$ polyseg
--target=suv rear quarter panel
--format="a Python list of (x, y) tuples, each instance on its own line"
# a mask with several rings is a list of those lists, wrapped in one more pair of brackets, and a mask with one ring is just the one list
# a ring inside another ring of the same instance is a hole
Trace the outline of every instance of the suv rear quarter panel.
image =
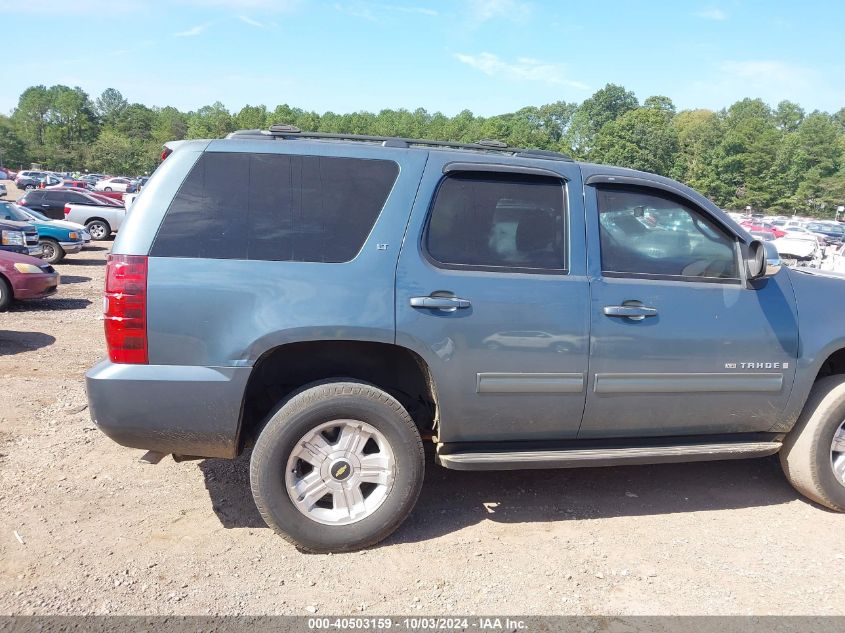
[[(327, 263), (162, 257), (150, 257), (148, 273), (148, 334), (150, 363), (160, 365), (188, 365), (212, 367), (250, 367), (265, 351), (286, 343), (314, 340), (362, 340), (393, 343), (395, 327), (394, 302), (394, 275), (399, 249), (428, 153), (421, 151), (393, 150), (377, 147), (351, 148), (330, 143), (234, 140), (210, 143), (206, 151), (302, 154), (395, 160), (400, 172), (382, 211), (358, 255), (348, 263)], [(166, 210), (157, 201), (172, 199), (179, 187), (172, 184), (176, 178), (162, 174), (153, 178), (131, 214), (131, 240), (119, 243), (120, 252), (148, 253), (155, 236), (150, 226), (159, 226)], [(180, 159), (181, 182), (195, 160), (178, 150), (167, 160)]]

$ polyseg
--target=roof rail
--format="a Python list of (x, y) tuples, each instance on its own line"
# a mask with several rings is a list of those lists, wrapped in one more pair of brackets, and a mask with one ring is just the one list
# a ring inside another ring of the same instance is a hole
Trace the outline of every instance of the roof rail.
[(501, 141), (493, 139), (485, 139), (472, 143), (462, 143), (458, 142), (398, 137), (335, 133), (313, 132), (304, 132), (295, 126), (286, 124), (273, 124), (268, 131), (256, 130), (241, 130), (230, 133), (227, 138), (318, 139), (366, 142), (380, 142), (384, 147), (405, 148), (416, 146), (455, 149), (463, 149), (506, 153), (514, 156), (555, 160), (572, 161), (572, 158), (562, 153), (547, 150), (531, 149), (511, 147)]

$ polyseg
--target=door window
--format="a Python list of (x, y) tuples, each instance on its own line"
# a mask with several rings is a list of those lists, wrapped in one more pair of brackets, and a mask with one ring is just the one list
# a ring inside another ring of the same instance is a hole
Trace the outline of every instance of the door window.
[(561, 181), (551, 178), (516, 175), (491, 175), (486, 173), (450, 176), (441, 183), (431, 212), (425, 236), (425, 251), (437, 264), (446, 267), (464, 267), (478, 269), (514, 269), (526, 271), (562, 271), (566, 269), (564, 191)]
[(605, 276), (638, 276), (695, 280), (720, 280), (739, 281), (738, 259), (733, 238), (727, 234), (714, 222), (696, 210), (674, 198), (644, 191), (613, 188), (604, 188), (597, 191), (599, 213), (602, 269)]

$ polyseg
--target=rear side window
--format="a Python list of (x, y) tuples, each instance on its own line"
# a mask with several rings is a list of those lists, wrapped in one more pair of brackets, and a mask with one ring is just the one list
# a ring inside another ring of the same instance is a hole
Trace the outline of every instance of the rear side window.
[(45, 197), (47, 202), (54, 203), (63, 203), (68, 201), (70, 192), (60, 191), (51, 191)]
[(561, 181), (551, 178), (507, 174), (495, 175), (479, 173), (448, 177), (441, 183), (431, 212), (425, 237), (425, 249), (430, 257), (442, 266), (482, 269), (552, 270), (559, 271), (566, 269), (564, 189)]
[(346, 262), (352, 260), (363, 246), (381, 211), (398, 174), (398, 165), (392, 161), (314, 156), (208, 152), (199, 159), (171, 203), (151, 249), (151, 256), (170, 257), (315, 262)]

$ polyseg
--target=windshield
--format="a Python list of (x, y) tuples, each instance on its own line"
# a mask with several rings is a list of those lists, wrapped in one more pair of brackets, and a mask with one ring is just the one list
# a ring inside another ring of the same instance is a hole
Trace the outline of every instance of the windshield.
[(18, 209), (22, 210), (26, 214), (32, 218), (37, 220), (44, 221), (49, 221), (52, 219), (47, 216), (35, 210), (18, 206)]
[(6, 202), (0, 202), (0, 218), (13, 220), (16, 221), (29, 222), (32, 218), (28, 216), (22, 208), (12, 203)]

